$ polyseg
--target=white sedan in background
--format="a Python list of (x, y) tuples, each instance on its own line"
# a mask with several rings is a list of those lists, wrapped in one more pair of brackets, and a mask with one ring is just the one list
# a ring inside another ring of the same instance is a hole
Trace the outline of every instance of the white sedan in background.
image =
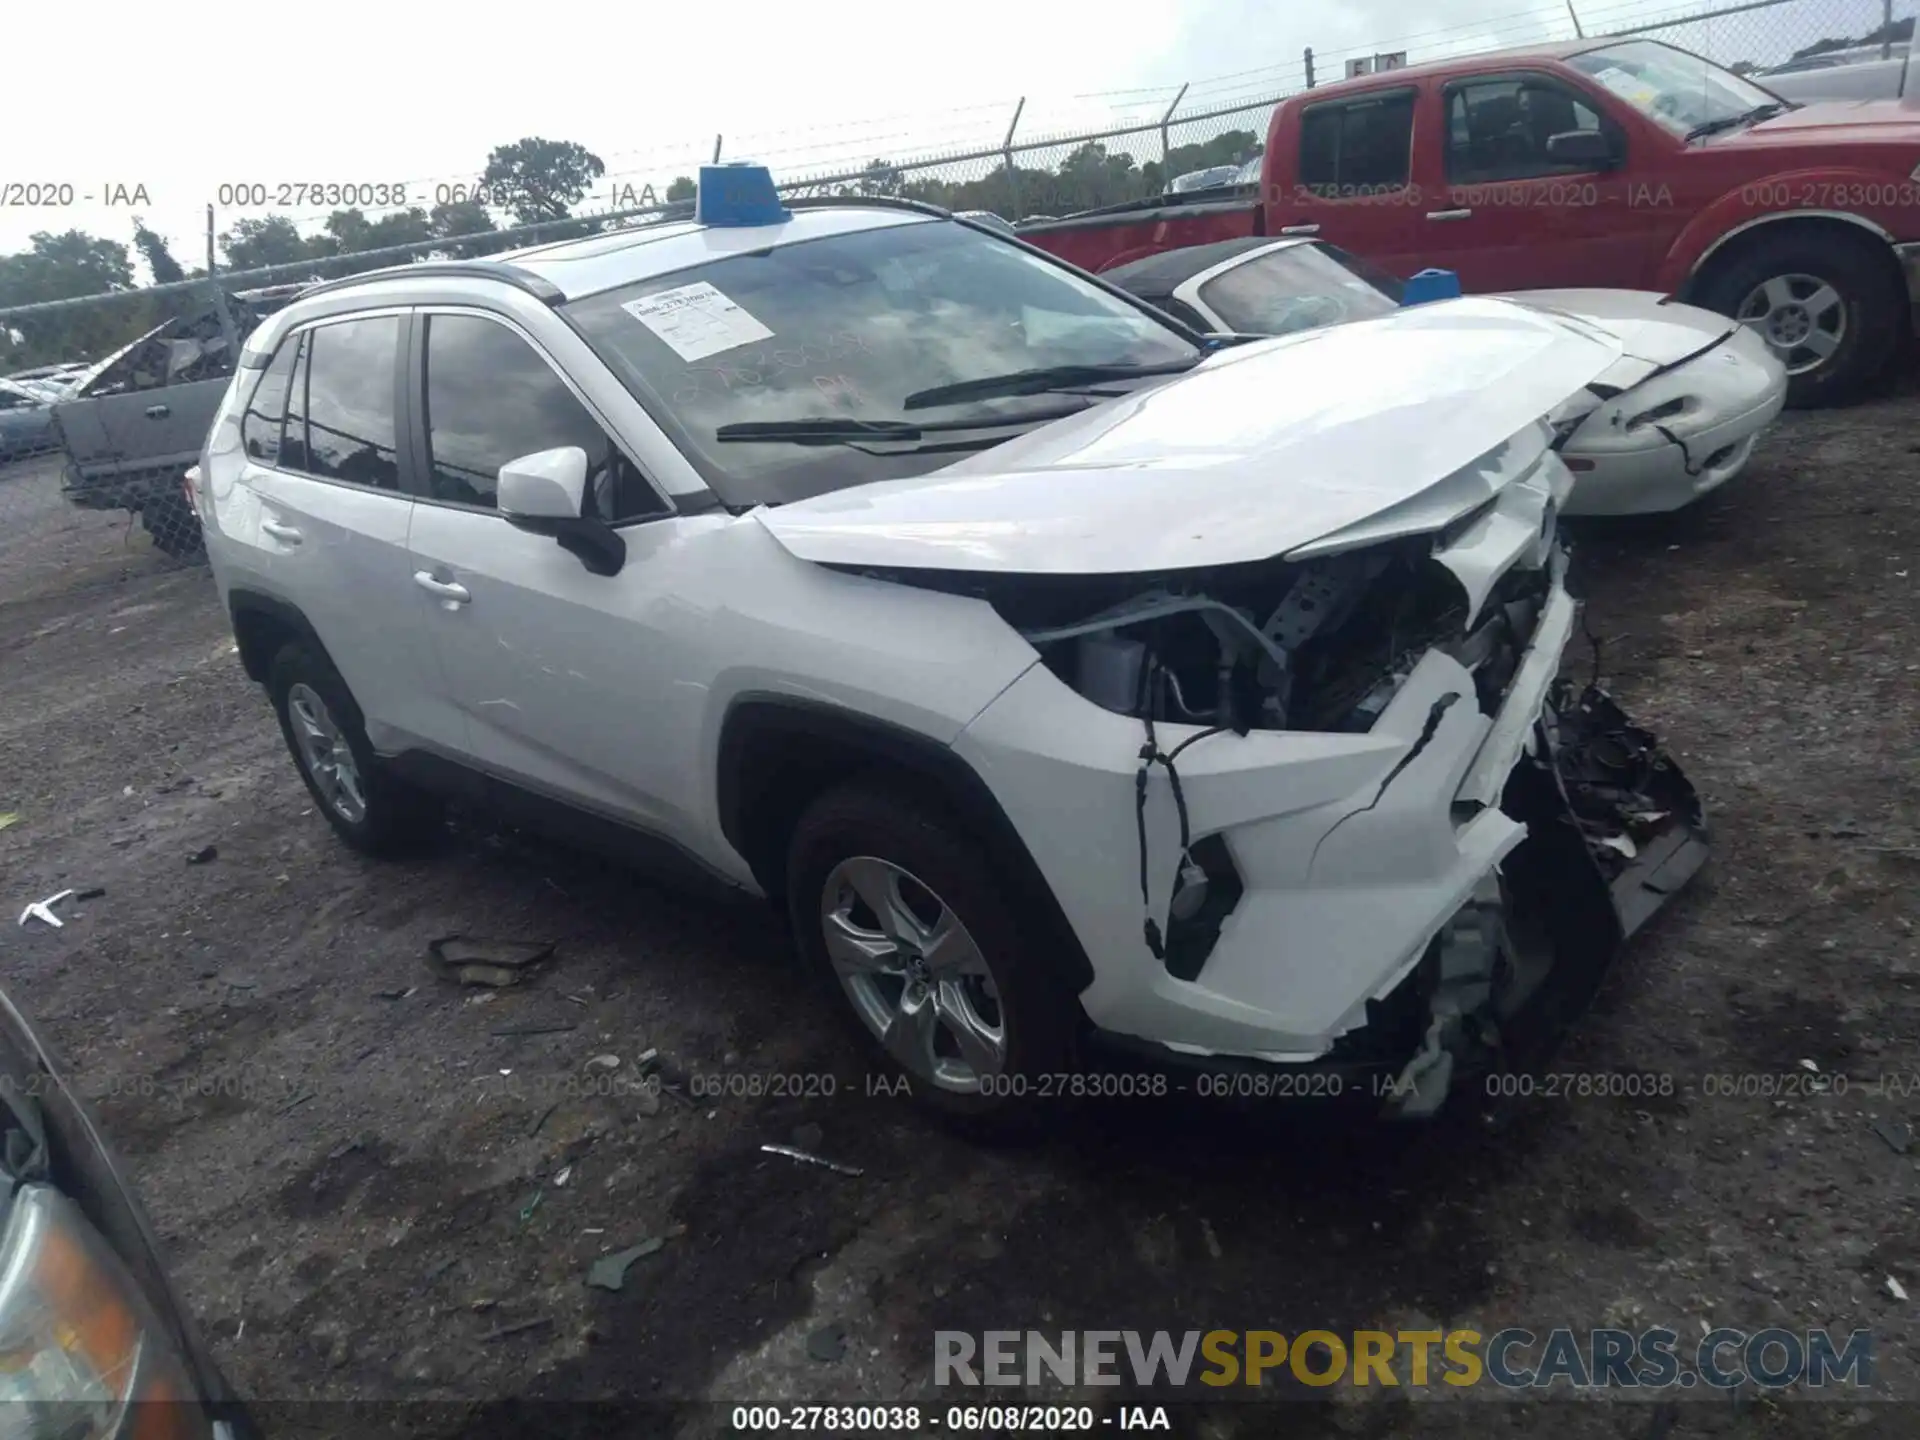
[[(1787, 372), (1758, 333), (1725, 316), (1648, 292), (1596, 289), (1523, 291), (1503, 297), (1608, 331), (1624, 345), (1623, 359), (1551, 416), (1561, 437), (1560, 453), (1577, 480), (1563, 514), (1632, 516), (1677, 510), (1724, 484), (1744, 468), (1761, 433), (1777, 418), (1786, 400)], [(1276, 335), (1389, 313), (1400, 306), (1401, 282), (1324, 241), (1251, 237), (1167, 252), (1105, 271), (1101, 276), (1202, 331)]]

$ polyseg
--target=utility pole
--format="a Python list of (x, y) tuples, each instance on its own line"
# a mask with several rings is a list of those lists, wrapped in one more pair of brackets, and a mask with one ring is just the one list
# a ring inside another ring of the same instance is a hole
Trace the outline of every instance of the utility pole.
[(1315, 87), (1315, 71), (1314, 52), (1311, 47), (1306, 47), (1304, 54), (1305, 88), (1310, 89)]
[(1887, 60), (1891, 58), (1892, 50), (1893, 0), (1883, 0), (1883, 30), (1882, 59)]
[[(1577, 38), (1584, 38), (1584, 31), (1576, 11), (1572, 0), (1567, 0), (1567, 9), (1574, 26)], [(1887, 0), (1887, 4), (1891, 5), (1891, 0)]]
[(209, 276), (213, 275), (216, 269), (215, 252), (215, 212), (213, 204), (209, 203), (206, 208), (206, 269)]
[(714, 146), (712, 163), (716, 165), (720, 163), (723, 136), (717, 133)]

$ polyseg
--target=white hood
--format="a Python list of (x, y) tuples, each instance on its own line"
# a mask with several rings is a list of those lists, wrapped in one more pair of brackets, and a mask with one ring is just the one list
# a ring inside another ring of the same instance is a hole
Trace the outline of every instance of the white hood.
[(1627, 361), (1643, 361), (1649, 372), (1673, 366), (1722, 342), (1740, 326), (1733, 319), (1705, 309), (1671, 300), (1656, 292), (1601, 289), (1564, 289), (1515, 292), (1504, 297), (1527, 305), (1589, 321), (1619, 338)]
[[(924, 476), (861, 486), (758, 512), (761, 521), (796, 557), (828, 564), (1022, 573), (1084, 574), (1153, 572), (1254, 561), (1287, 553), (1425, 494), (1540, 420), (1621, 358), (1621, 342), (1601, 330), (1498, 299), (1469, 297), (1227, 350), (1169, 383), (1116, 399)], [(1492, 496), (1497, 481), (1448, 485), (1445, 506), (1415, 507), (1425, 528), (1438, 528)]]

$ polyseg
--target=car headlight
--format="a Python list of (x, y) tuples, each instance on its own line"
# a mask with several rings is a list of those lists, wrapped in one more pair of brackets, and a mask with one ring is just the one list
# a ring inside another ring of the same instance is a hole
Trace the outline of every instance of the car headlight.
[(130, 1276), (77, 1206), (53, 1187), (37, 1183), (18, 1190), (11, 1201), (0, 1246), (0, 1440), (83, 1440), (124, 1435), (133, 1440), (180, 1440), (209, 1433), (203, 1410), (191, 1403), (195, 1394), (168, 1333), (155, 1321)]
[(1666, 402), (1634, 415), (1628, 419), (1626, 428), (1630, 431), (1676, 417), (1685, 413), (1691, 408), (1690, 398), (1680, 397)]

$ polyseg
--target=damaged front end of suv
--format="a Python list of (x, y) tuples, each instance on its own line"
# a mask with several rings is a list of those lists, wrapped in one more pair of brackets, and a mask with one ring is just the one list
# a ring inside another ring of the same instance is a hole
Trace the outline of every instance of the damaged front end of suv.
[[(1590, 998), (1617, 949), (1706, 858), (1700, 801), (1669, 755), (1597, 685), (1561, 675), (1578, 624), (1557, 517), (1572, 484), (1546, 416), (1615, 356), (1588, 333), (1472, 300), (1254, 347), (1072, 434), (1018, 442), (946, 472), (854, 517), (780, 517), (789, 545), (887, 579), (977, 596), (1032, 645), (1040, 661), (997, 696), (953, 743), (1007, 809), (1094, 965), (1080, 1001), (1097, 1037), (1146, 1060), (1286, 1076), (1269, 1093), (1358, 1098), (1401, 1116), (1431, 1115), (1473, 1075), (1535, 1063)], [(1231, 444), (1185, 441), (1174, 463), (1159, 458), (1207, 388), (1264, 395), (1270, 415)], [(1073, 509), (1097, 458), (1110, 505), (1159, 518), (1137, 547), (1213, 562), (1123, 569), (1112, 531)], [(1026, 532), (970, 518), (991, 467), (1064, 490), (1025, 489)], [(1183, 505), (1155, 509), (1150, 468), (1184, 482)], [(1409, 400), (1338, 389), (1361, 373)], [(1331, 387), (1299, 396), (1273, 386)]]
[[(1255, 1052), (1255, 1060), (1315, 1067), (1316, 1080), (1295, 1082), (1302, 1095), (1364, 1095), (1403, 1115), (1431, 1114), (1461, 1077), (1535, 1062), (1589, 999), (1617, 948), (1696, 870), (1707, 854), (1701, 804), (1670, 756), (1595, 683), (1577, 684), (1558, 675), (1577, 618), (1553, 521), (1563, 469), (1545, 444), (1504, 446), (1485, 469), (1518, 463), (1525, 473), (1496, 478), (1500, 497), (1443, 530), (1299, 560), (1240, 567), (1153, 585), (1070, 621), (1056, 617), (1065, 597), (1031, 581), (995, 598), (1060, 682), (1106, 711), (1139, 724), (1131, 819), (1139, 866), (1140, 940), (1169, 981), (1208, 989), (1217, 953), (1246, 906), (1250, 873), (1264, 881), (1294, 844), (1274, 831), (1289, 810), (1313, 842), (1297, 873), (1317, 894), (1295, 907), (1268, 893), (1276, 923), (1258, 920), (1270, 959), (1300, 949), (1326, 970), (1366, 974), (1357, 935), (1381, 928), (1341, 909), (1363, 908), (1413, 927), (1415, 945), (1322, 1032), (1327, 1048)], [(1392, 763), (1326, 811), (1312, 786), (1252, 826), (1229, 825), (1213, 799), (1235, 770), (1205, 762), (1261, 734), (1326, 737), (1309, 769), (1331, 776), (1345, 736), (1349, 759), (1367, 753), (1366, 737), (1396, 741)], [(1432, 902), (1439, 875), (1472, 884), (1457, 906)], [(1444, 824), (1475, 864), (1446, 871)], [(1191, 1055), (1234, 1054), (1201, 1040), (1161, 1043)], [(1245, 974), (1219, 974), (1221, 998), (1240, 993)], [(1218, 959), (1222, 972), (1245, 970), (1246, 952)], [(1301, 973), (1301, 993), (1330, 988)]]

